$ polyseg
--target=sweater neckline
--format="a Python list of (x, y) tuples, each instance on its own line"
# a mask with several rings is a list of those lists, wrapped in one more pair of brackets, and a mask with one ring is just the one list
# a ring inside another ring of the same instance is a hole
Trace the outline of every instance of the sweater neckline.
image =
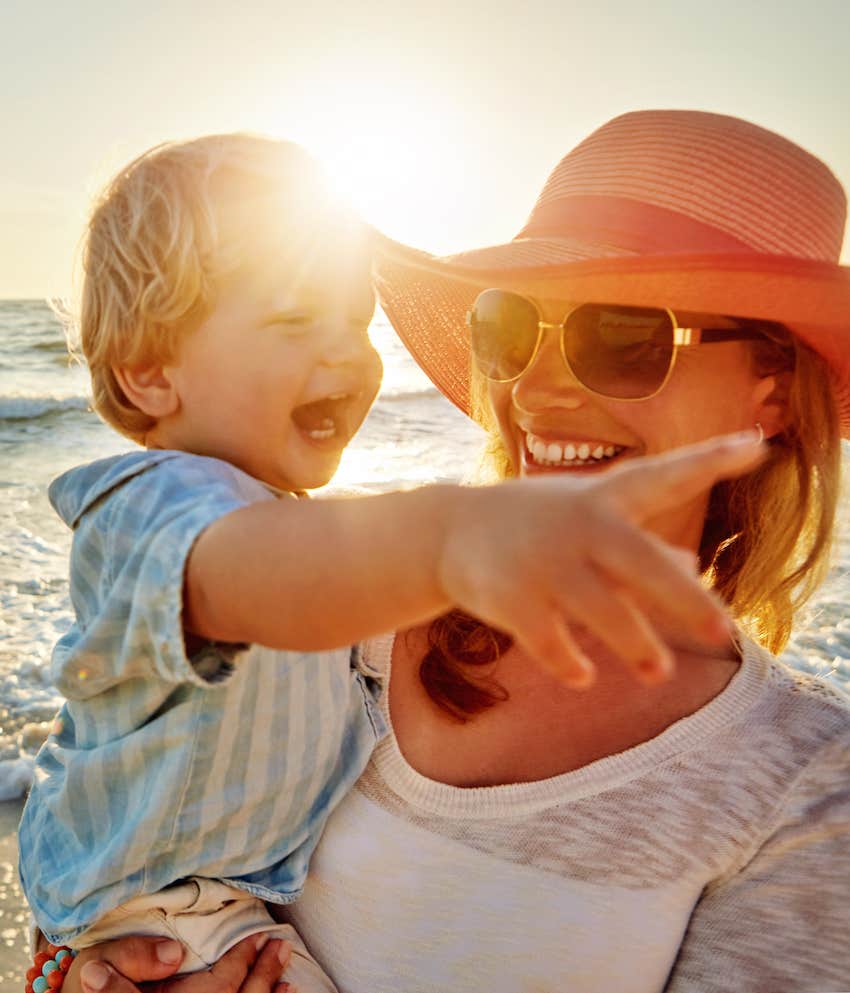
[(408, 803), (430, 814), (455, 817), (523, 816), (559, 803), (571, 802), (618, 787), (695, 748), (711, 735), (723, 732), (756, 702), (765, 685), (773, 657), (750, 639), (740, 636), (741, 662), (738, 670), (720, 693), (698, 710), (675, 722), (655, 737), (621, 752), (597, 760), (578, 769), (537, 781), (478, 787), (459, 787), (429, 779), (418, 772), (407, 762), (398, 744), (389, 711), (389, 684), (395, 633), (372, 638), (363, 647), (369, 671), (382, 674), (385, 682), (381, 705), (390, 732), (377, 748), (372, 760), (387, 786)]

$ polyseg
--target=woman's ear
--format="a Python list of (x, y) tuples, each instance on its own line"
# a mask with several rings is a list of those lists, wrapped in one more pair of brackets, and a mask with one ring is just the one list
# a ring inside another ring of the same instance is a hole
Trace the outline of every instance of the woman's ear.
[(794, 373), (786, 371), (760, 378), (755, 388), (753, 397), (754, 405), (753, 423), (761, 424), (766, 439), (782, 433), (787, 425), (789, 417), (789, 399)]
[(158, 420), (177, 412), (180, 405), (178, 394), (164, 367), (158, 364), (139, 366), (113, 366), (112, 370), (122, 390), (129, 401), (144, 413)]

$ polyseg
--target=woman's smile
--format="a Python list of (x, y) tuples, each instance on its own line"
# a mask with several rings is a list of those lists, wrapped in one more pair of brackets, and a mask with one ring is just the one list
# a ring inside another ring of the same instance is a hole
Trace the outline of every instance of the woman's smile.
[(604, 439), (571, 437), (551, 438), (524, 431), (524, 442), (522, 450), (523, 467), (546, 468), (594, 469), (607, 466), (626, 451), (626, 447)]

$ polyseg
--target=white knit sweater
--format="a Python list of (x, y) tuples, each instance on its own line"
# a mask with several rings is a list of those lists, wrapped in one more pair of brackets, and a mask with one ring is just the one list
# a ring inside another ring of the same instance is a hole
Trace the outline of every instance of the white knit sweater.
[[(528, 784), (463, 789), (427, 780), (406, 763), (393, 736), (382, 742), (359, 784), (334, 813), (314, 857), (305, 894), (290, 914), (308, 945), (344, 993), (733, 993), (823, 993), (850, 990), (850, 702), (818, 680), (795, 673), (750, 643), (745, 645), (743, 664), (724, 691), (704, 707), (646, 743), (567, 774)], [(364, 658), (375, 670), (388, 670), (392, 640), (372, 641)]]

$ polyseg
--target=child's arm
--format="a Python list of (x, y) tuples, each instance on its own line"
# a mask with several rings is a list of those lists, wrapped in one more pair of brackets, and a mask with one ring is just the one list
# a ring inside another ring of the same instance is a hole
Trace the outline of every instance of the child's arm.
[(592, 667), (569, 633), (567, 621), (587, 627), (625, 661), (646, 674), (647, 662), (656, 662), (656, 677), (670, 670), (671, 657), (634, 599), (708, 641), (717, 641), (725, 627), (721, 608), (663, 542), (640, 528), (646, 521), (707, 491), (718, 477), (745, 472), (757, 462), (761, 451), (754, 438), (744, 442), (714, 441), (655, 458), (636, 460), (603, 474), (573, 478), (557, 476), (480, 488), (446, 486), (342, 500), (263, 502), (229, 513), (202, 532), (189, 557), (184, 590), (184, 625), (192, 633), (220, 641), (252, 642), (283, 649), (317, 650), (349, 644), (376, 633), (418, 624), (455, 604), (513, 635), (525, 650), (577, 685), (591, 680)]

